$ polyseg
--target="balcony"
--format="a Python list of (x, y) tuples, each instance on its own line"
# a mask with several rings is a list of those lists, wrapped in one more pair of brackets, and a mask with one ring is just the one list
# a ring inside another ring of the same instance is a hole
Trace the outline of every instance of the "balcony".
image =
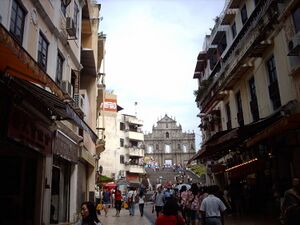
[(226, 27), (222, 25), (220, 25), (220, 26), (216, 31), (212, 39), (211, 40), (211, 44), (214, 45), (218, 45), (224, 37), (225, 35), (226, 37)]
[(128, 149), (128, 153), (130, 157), (144, 157), (144, 149), (133, 147)]
[(97, 139), (95, 147), (96, 149), (96, 154), (98, 155), (104, 151), (105, 149), (105, 140), (103, 139)]
[(228, 8), (231, 9), (235, 9), (239, 8), (241, 3), (243, 3), (239, 0), (230, 0), (228, 4)]
[[(243, 74), (244, 74), (254, 66), (250, 63), (246, 62), (247, 57), (254, 57), (252, 56), (260, 57), (265, 50), (270, 46), (271, 42), (264, 37), (268, 30), (274, 29), (269, 25), (273, 23), (277, 15), (276, 12), (276, 2), (272, 0), (268, 0), (264, 1), (260, 1), (255, 9), (233, 42), (227, 50), (223, 58), (220, 71), (216, 75), (219, 79), (209, 87), (205, 95), (201, 98), (200, 102), (202, 110), (213, 103), (211, 102), (216, 100), (216, 95), (221, 91), (230, 90)], [(239, 1), (229, 1), (231, 5), (238, 4)]]
[(143, 125), (143, 121), (135, 117), (128, 116), (124, 117), (126, 118), (125, 121), (131, 124), (136, 124), (134, 125), (142, 126)]
[(144, 141), (144, 134), (141, 132), (128, 131), (128, 138), (132, 140), (140, 141)]
[(225, 11), (223, 15), (222, 14), (220, 21), (221, 19), (221, 25), (230, 25), (234, 19), (236, 15), (238, 10), (236, 9), (229, 9), (225, 10)]
[(126, 165), (126, 171), (129, 171), (131, 173), (135, 173), (144, 174), (145, 172), (144, 166), (143, 165), (129, 164), (130, 165)]

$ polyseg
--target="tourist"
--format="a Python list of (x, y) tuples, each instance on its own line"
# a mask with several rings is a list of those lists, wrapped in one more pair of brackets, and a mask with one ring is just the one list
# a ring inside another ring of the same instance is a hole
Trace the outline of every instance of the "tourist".
[(300, 179), (298, 178), (294, 178), (292, 182), (292, 188), (288, 190), (284, 193), (284, 197), (281, 209), (282, 213), (281, 218), (283, 224), (290, 225), (299, 225), (300, 217)]
[(218, 188), (217, 186), (212, 186), (208, 188), (208, 196), (205, 198), (203, 200), (200, 207), (200, 211), (202, 212), (202, 216), (203, 222), (206, 225), (224, 225), (224, 219), (223, 214), (226, 209), (226, 207), (224, 203), (218, 198), (214, 195)]
[(81, 216), (82, 218), (74, 225), (102, 225), (102, 224), (98, 218), (96, 213), (96, 209), (94, 203), (90, 202), (83, 202), (81, 205)]
[(103, 192), (102, 198), (104, 213), (105, 211), (105, 215), (107, 218), (108, 208), (110, 207), (111, 203), (111, 192), (107, 189), (109, 188), (105, 188)]
[(129, 214), (130, 216), (134, 216), (135, 212), (135, 200), (134, 200), (137, 193), (136, 192), (135, 188), (130, 188), (130, 190), (127, 195), (127, 199), (129, 210)]
[(116, 213), (116, 217), (119, 217), (120, 215), (121, 208), (122, 204), (122, 194), (119, 188), (117, 186), (115, 189), (115, 203)]
[(159, 216), (156, 220), (155, 225), (186, 225), (186, 224), (183, 218), (179, 213), (178, 215), (178, 210), (179, 208), (175, 198), (169, 198), (163, 208), (163, 214)]
[(152, 199), (154, 203), (154, 206), (153, 206), (156, 212), (156, 216), (158, 217), (162, 211), (164, 205), (163, 198), (164, 196), (162, 192), (162, 187), (163, 186), (159, 185), (158, 184), (156, 192), (153, 194)]
[(138, 200), (140, 215), (143, 216), (144, 212), (144, 208), (145, 198), (144, 191), (141, 190), (137, 196), (138, 196)]

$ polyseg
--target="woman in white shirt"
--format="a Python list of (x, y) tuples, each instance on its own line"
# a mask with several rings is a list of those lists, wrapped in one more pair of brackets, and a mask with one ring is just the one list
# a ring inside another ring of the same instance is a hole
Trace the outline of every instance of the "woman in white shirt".
[(140, 215), (143, 216), (144, 210), (144, 205), (145, 201), (144, 203), (145, 196), (143, 191), (140, 191), (138, 195), (138, 200)]

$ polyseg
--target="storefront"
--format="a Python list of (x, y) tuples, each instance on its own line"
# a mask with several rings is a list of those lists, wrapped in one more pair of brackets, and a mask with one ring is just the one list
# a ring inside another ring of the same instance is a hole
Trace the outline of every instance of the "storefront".
[(0, 207), (1, 213), (1, 222), (4, 224), (34, 224), (38, 225), (42, 219), (42, 201), (45, 188), (44, 165), (45, 157), (51, 155), (52, 147), (53, 133), (47, 128), (48, 126), (42, 119), (43, 116), (33, 113), (26, 105), (17, 101), (10, 96), (1, 88), (0, 104), (0, 112), (3, 120), (1, 120), (0, 153), (0, 175), (3, 182), (0, 188), (0, 199), (4, 204)]

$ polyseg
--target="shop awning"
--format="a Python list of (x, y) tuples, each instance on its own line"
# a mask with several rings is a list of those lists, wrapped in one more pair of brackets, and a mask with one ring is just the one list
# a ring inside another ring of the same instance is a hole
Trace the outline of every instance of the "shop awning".
[[(58, 120), (70, 120), (89, 133), (93, 141), (96, 142), (97, 136), (85, 122), (80, 117), (71, 106), (64, 102), (63, 103), (64, 95), (60, 88), (45, 71), (42, 70), (37, 63), (25, 49), (15, 40), (0, 22), (0, 71), (8, 77), (8, 79), (2, 81), (8, 85), (16, 87), (11, 89), (18, 92), (20, 87), (24, 93), (31, 102), (35, 99), (46, 108), (40, 110), (48, 110), (51, 115), (55, 115)], [(31, 82), (38, 84), (51, 90), (54, 94), (43, 89), (29, 82)]]
[(61, 100), (55, 95), (45, 90), (30, 82), (13, 77), (1, 77), (1, 81), (3, 81), (10, 90), (20, 94), (23, 97), (37, 106), (43, 106), (42, 110), (46, 110), (49, 116), (55, 116), (57, 120), (69, 120), (74, 123), (78, 126), (86, 131), (90, 135), (92, 139), (95, 143), (98, 138), (91, 128), (86, 124), (84, 120), (80, 118), (80, 117), (70, 105), (66, 103)]
[(37, 63), (25, 49), (15, 40), (0, 22), (0, 72), (8, 74), (11, 76), (17, 77), (21, 79), (26, 80), (42, 85), (43, 87), (47, 87), (60, 98), (63, 99), (64, 94), (57, 84), (53, 81), (49, 75), (41, 69)]
[(235, 128), (230, 130), (221, 131), (212, 136), (209, 140), (204, 143), (202, 147), (204, 149), (197, 156), (194, 160), (198, 158), (219, 158), (228, 153), (228, 149), (233, 149), (241, 145), (246, 144), (246, 147), (249, 147), (268, 137), (274, 136), (280, 133), (285, 130), (292, 129), (300, 127), (300, 107), (298, 101), (290, 101), (275, 112), (271, 115), (258, 121), (248, 124), (244, 126)]
[(202, 148), (199, 150), (198, 151), (193, 157), (189, 159), (187, 163), (188, 165), (192, 163), (191, 162), (197, 159), (198, 158), (199, 158), (200, 153), (205, 149), (203, 148)]

